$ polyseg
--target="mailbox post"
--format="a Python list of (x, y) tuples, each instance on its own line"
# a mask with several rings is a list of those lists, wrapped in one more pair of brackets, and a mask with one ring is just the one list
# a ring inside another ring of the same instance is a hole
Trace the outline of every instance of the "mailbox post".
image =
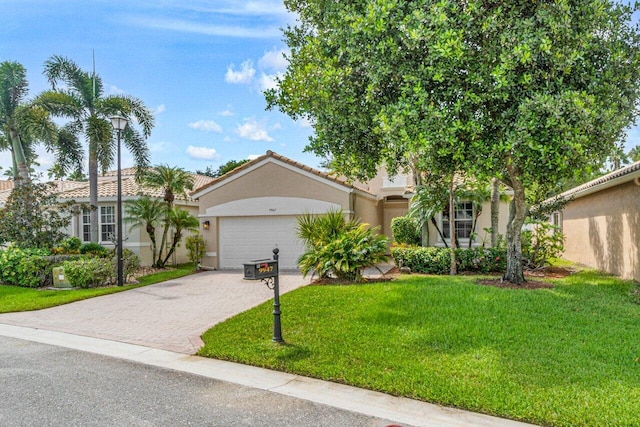
[(275, 248), (273, 251), (273, 260), (266, 259), (253, 261), (244, 264), (244, 280), (259, 280), (270, 289), (274, 290), (274, 307), (273, 314), (274, 318), (273, 335), (272, 341), (281, 343), (285, 342), (282, 337), (280, 317), (279, 286), (278, 257), (279, 249)]

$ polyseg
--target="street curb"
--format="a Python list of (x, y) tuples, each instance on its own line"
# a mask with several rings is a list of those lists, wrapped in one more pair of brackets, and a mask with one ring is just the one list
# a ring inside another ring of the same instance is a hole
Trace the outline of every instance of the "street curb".
[(172, 370), (183, 372), (281, 394), (371, 416), (419, 427), (468, 427), (472, 426), (503, 427), (523, 427), (532, 425), (519, 422), (452, 408), (445, 407), (405, 398), (391, 396), (383, 393), (291, 374), (230, 362), (183, 354), (131, 344), (34, 328), (0, 324), (0, 335), (7, 337), (47, 344), (116, 358)]

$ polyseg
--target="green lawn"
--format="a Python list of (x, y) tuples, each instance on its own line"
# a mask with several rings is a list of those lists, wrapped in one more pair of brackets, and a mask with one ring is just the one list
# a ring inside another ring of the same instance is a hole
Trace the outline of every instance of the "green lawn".
[(192, 264), (186, 264), (175, 267), (176, 269), (143, 276), (138, 279), (138, 284), (119, 287), (98, 288), (90, 289), (58, 290), (50, 290), (36, 289), (13, 286), (0, 285), (0, 313), (36, 310), (64, 304), (97, 296), (109, 294), (165, 281), (171, 279), (182, 277), (193, 273), (194, 268)]
[(282, 327), (286, 346), (270, 342), (272, 327), (271, 303), (267, 303), (216, 326), (204, 334), (205, 347), (201, 348), (200, 355), (250, 364), (357, 386), (455, 407), (547, 425), (569, 426), (638, 425), (640, 420), (640, 307), (629, 294), (638, 285), (593, 272), (583, 272), (555, 281), (556, 288), (535, 290), (503, 289), (476, 285), (474, 277), (405, 276), (391, 283), (344, 286), (308, 286), (282, 296)]

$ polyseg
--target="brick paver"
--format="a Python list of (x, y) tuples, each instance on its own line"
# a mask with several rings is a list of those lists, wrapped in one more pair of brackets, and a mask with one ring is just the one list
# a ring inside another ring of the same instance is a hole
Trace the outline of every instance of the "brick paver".
[[(273, 292), (260, 282), (243, 280), (241, 271), (228, 272), (208, 271), (170, 281), (38, 311), (0, 314), (0, 323), (62, 332), (135, 344), (189, 354), (195, 353), (203, 344), (199, 336), (212, 326), (232, 316), (273, 298)], [(281, 274), (279, 282), (282, 294), (309, 283), (299, 274)], [(282, 306), (284, 320), (287, 307)]]

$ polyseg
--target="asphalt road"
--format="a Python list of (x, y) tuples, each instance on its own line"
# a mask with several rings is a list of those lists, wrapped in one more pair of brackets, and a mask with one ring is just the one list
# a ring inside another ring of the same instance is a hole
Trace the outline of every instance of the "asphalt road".
[(391, 422), (295, 398), (189, 374), (149, 366), (79, 351), (0, 336), (0, 426), (164, 426), (363, 426), (380, 427), (394, 424)]

